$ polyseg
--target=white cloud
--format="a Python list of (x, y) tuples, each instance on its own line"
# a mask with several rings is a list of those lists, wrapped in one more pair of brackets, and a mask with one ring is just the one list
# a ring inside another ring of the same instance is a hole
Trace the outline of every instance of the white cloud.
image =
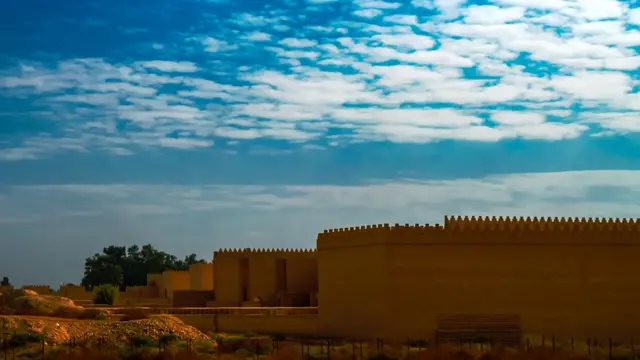
[(388, 1), (372, 0), (358, 0), (354, 3), (362, 8), (377, 9), (396, 9), (403, 5), (397, 2)]
[(267, 41), (271, 40), (272, 36), (270, 34), (262, 32), (253, 32), (247, 35), (247, 39), (253, 41)]
[[(123, 155), (135, 152), (132, 146), (194, 148), (210, 145), (215, 136), (238, 140), (266, 137), (301, 142), (325, 148), (328, 144), (384, 140), (403, 142), (426, 142), (444, 139), (490, 141), (515, 138), (557, 140), (589, 134), (603, 135), (639, 131), (628, 117), (603, 123), (600, 114), (640, 112), (637, 70), (640, 66), (640, 56), (634, 47), (640, 45), (640, 30), (627, 25), (638, 20), (637, 9), (629, 10), (625, 3), (613, 0), (496, 0), (480, 6), (461, 0), (413, 1), (413, 6), (432, 8), (440, 15), (428, 17), (405, 3), (376, 0), (358, 0), (345, 19), (303, 27), (265, 46), (254, 46), (256, 42), (272, 40), (278, 26), (292, 27), (310, 15), (277, 8), (254, 13), (239, 13), (220, 25), (215, 37), (195, 35), (185, 41), (197, 51), (203, 51), (208, 60), (198, 64), (186, 62), (148, 59), (130, 63), (113, 64), (101, 59), (71, 59), (53, 65), (25, 62), (1, 75), (0, 96), (38, 96), (47, 116), (64, 120), (56, 122), (74, 134), (86, 134), (80, 139), (48, 140), (39, 145), (40, 135), (13, 148), (2, 150), (1, 160), (37, 158), (56, 146), (65, 151), (90, 151), (95, 148)], [(117, 121), (127, 121), (135, 130), (115, 130)], [(567, 111), (574, 104), (582, 111), (554, 117), (548, 115)], [(331, 127), (350, 129), (339, 135), (328, 135)], [(244, 60), (260, 58), (260, 66)], [(502, 113), (490, 109), (520, 109)], [(312, 6), (314, 12), (331, 8)], [(181, 140), (170, 140), (176, 132)]]
[(201, 40), (201, 41), (204, 46), (204, 51), (214, 53), (227, 51), (234, 50), (238, 48), (238, 46), (233, 44), (229, 44), (228, 42), (211, 37), (207, 37)]
[(555, 76), (549, 81), (549, 85), (558, 91), (566, 93), (577, 98), (589, 100), (611, 100), (622, 99), (632, 88), (632, 82), (628, 75), (618, 72), (590, 72), (580, 71), (571, 76)]
[(627, 15), (628, 21), (629, 23), (637, 25), (640, 25), (640, 8), (634, 8), (629, 11)]
[(459, 10), (462, 4), (466, 3), (468, 0), (433, 0), (434, 5), (436, 9), (440, 11), (442, 15), (448, 18), (455, 18), (459, 14)]
[(535, 125), (542, 124), (546, 121), (544, 114), (538, 113), (506, 112), (508, 111), (496, 111), (491, 116), (492, 120), (500, 124), (507, 125)]
[(153, 69), (158, 70), (164, 72), (195, 72), (199, 70), (196, 64), (192, 62), (182, 61), (166, 61), (155, 60), (151, 61), (140, 62), (135, 64), (143, 68), (149, 69)]
[(391, 16), (386, 16), (383, 20), (388, 23), (393, 23), (407, 25), (415, 25), (418, 23), (417, 18), (415, 15), (389, 15)]
[(362, 9), (354, 11), (353, 14), (360, 17), (367, 18), (373, 18), (379, 16), (384, 12), (382, 10), (376, 9), (372, 8), (374, 9)]
[(406, 34), (381, 34), (373, 36), (372, 39), (377, 40), (384, 44), (389, 46), (400, 47), (405, 47), (410, 49), (417, 50), (431, 49), (435, 45), (435, 41), (432, 37), (410, 33)]
[(281, 40), (280, 43), (286, 46), (296, 48), (307, 48), (317, 46), (318, 44), (315, 40), (303, 39), (288, 38)]
[(464, 22), (470, 24), (500, 24), (514, 21), (522, 19), (524, 16), (526, 8), (522, 7), (517, 7), (503, 8), (491, 5), (479, 6), (475, 5), (469, 7), (464, 10)]

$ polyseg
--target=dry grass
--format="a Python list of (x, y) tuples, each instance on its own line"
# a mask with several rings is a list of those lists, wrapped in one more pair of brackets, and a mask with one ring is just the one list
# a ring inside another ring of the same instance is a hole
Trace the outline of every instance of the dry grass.
[[(211, 351), (203, 351), (193, 344), (191, 349), (186, 349), (184, 344), (178, 344), (163, 350), (150, 347), (131, 351), (130, 349), (78, 349), (74, 350), (62, 349), (48, 349), (43, 358), (53, 360), (79, 360), (156, 359), (191, 360), (217, 359), (222, 360), (352, 360), (388, 360), (393, 359), (416, 360), (594, 360), (594, 358), (573, 355), (561, 352), (553, 352), (548, 349), (536, 349), (526, 352), (521, 352), (511, 349), (495, 349), (491, 351), (481, 351), (442, 346), (437, 349), (405, 349), (387, 350), (383, 353), (365, 351), (362, 355), (357, 351), (353, 354), (351, 345), (347, 345), (332, 347), (331, 351), (314, 349), (303, 355), (300, 344), (289, 343), (281, 345), (279, 350), (259, 356), (247, 349), (237, 350), (233, 353), (218, 354)], [(35, 347), (17, 354), (16, 359), (42, 358), (39, 347)]]
[[(231, 360), (401, 360), (605, 360), (610, 359), (609, 354), (592, 352), (590, 356), (578, 352), (576, 348), (573, 352), (560, 349), (533, 347), (528, 350), (475, 345), (453, 346), (441, 344), (437, 347), (423, 348), (409, 348), (400, 344), (386, 344), (384, 350), (378, 352), (374, 344), (362, 343), (362, 351), (359, 344), (335, 342), (329, 349), (325, 343), (318, 341), (303, 345), (301, 343), (288, 340), (276, 345), (271, 338), (249, 334), (245, 335), (213, 334), (210, 339), (192, 340), (187, 341), (176, 338), (163, 344), (141, 336), (133, 337), (131, 341), (113, 345), (83, 347), (70, 344), (61, 344), (55, 347), (42, 347), (40, 343), (34, 342), (4, 354), (7, 359), (17, 359), (85, 360), (149, 359), (200, 360), (208, 359)], [(632, 360), (631, 353), (613, 352), (612, 360)], [(164, 317), (170, 322), (175, 321), (170, 317)], [(0, 350), (0, 360), (4, 357)]]

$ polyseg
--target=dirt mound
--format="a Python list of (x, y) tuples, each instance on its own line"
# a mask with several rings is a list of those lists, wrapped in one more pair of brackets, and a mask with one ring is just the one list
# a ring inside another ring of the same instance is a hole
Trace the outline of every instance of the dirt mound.
[(40, 295), (36, 292), (32, 290), (24, 289), (10, 289), (12, 290), (4, 291), (3, 294), (6, 302), (12, 301), (16, 298), (26, 296), (38, 296)]
[(5, 316), (0, 318), (4, 319), (5, 325), (9, 329), (18, 329), (32, 334), (43, 335), (47, 344), (55, 345), (72, 341), (79, 343), (103, 341), (106, 346), (127, 344), (134, 336), (146, 336), (156, 341), (161, 337), (170, 334), (181, 340), (212, 340), (208, 336), (191, 326), (186, 325), (181, 321), (170, 316), (153, 316), (148, 319), (127, 321), (102, 321), (61, 319), (42, 317), (14, 316)]
[(195, 328), (184, 324), (183, 322), (169, 318), (152, 317), (148, 319), (105, 323), (95, 327), (95, 332), (92, 337), (98, 337), (106, 340), (110, 342), (118, 342), (127, 341), (134, 336), (145, 336), (150, 338), (156, 340), (163, 336), (171, 334), (181, 340), (209, 340), (209, 337)]
[(77, 318), (83, 313), (84, 308), (76, 305), (73, 301), (68, 298), (48, 295), (28, 294), (30, 295), (19, 296), (11, 298), (5, 301), (5, 306), (12, 310), (14, 315), (48, 316), (71, 318)]

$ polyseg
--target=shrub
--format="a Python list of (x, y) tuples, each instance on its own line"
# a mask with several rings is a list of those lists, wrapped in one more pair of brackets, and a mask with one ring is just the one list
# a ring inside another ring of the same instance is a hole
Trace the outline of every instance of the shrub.
[(175, 334), (171, 333), (169, 334), (162, 335), (159, 339), (159, 343), (163, 346), (166, 346), (178, 340), (178, 338)]
[(242, 358), (252, 357), (254, 354), (253, 352), (249, 350), (244, 348), (239, 348), (241, 349), (236, 350), (235, 355)]
[(113, 285), (107, 284), (103, 284), (94, 289), (93, 299), (95, 304), (110, 305), (115, 304), (119, 295), (119, 289)]
[(11, 337), (8, 344), (12, 347), (23, 347), (30, 343), (37, 343), (43, 340), (43, 336), (37, 334), (27, 333), (14, 333)]
[(138, 348), (148, 347), (152, 347), (156, 345), (153, 339), (147, 336), (135, 336), (131, 339), (133, 347)]
[(369, 360), (394, 360), (388, 356), (384, 354), (376, 354), (368, 357)]

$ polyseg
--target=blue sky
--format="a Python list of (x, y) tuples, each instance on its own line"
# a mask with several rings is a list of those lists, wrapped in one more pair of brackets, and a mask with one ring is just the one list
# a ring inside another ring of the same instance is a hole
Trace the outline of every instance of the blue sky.
[(507, 0), (485, 1), (441, 0), (325, 0), (227, 1), (221, 0), (61, 1), (28, 0), (0, 3), (0, 272), (18, 284), (53, 284), (80, 281), (84, 259), (108, 244), (151, 244), (180, 256), (193, 252), (207, 259), (220, 247), (314, 247), (315, 234), (325, 228), (381, 223), (437, 223), (448, 215), (493, 215), (637, 217), (640, 212), (640, 73), (640, 11), (629, 2), (612, 0)]

